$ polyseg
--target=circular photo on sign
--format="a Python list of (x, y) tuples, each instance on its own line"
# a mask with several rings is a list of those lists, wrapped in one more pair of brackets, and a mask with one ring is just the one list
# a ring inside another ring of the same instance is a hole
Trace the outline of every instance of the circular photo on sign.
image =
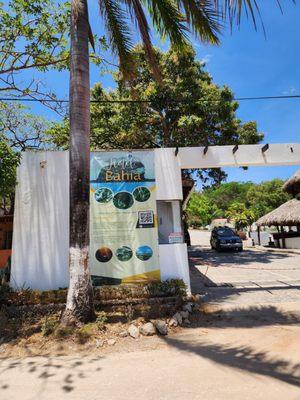
[(121, 261), (127, 261), (131, 259), (133, 254), (133, 253), (130, 247), (126, 246), (122, 246), (116, 250), (116, 254), (117, 258)]
[(153, 254), (151, 247), (144, 245), (146, 246), (140, 246), (136, 251), (136, 255), (140, 260), (145, 261), (151, 258)]
[(151, 194), (150, 190), (146, 187), (138, 187), (133, 191), (133, 195), (136, 201), (140, 202), (144, 202), (148, 200), (150, 198)]
[(118, 192), (113, 198), (113, 203), (116, 208), (124, 210), (129, 208), (133, 205), (134, 201), (133, 196), (128, 192)]
[(110, 249), (106, 247), (102, 247), (98, 249), (95, 254), (96, 259), (100, 262), (107, 262), (111, 259), (113, 254), (111, 250), (112, 249)]
[(111, 201), (113, 197), (113, 191), (108, 188), (103, 187), (96, 190), (94, 195), (97, 202), (102, 203), (107, 203)]

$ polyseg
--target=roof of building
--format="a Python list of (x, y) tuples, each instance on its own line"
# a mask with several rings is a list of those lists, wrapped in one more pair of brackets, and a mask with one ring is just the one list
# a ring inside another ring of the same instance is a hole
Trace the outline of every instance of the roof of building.
[(256, 223), (259, 226), (291, 226), (300, 225), (300, 200), (296, 199), (292, 199), (278, 207), (278, 208), (270, 212), (264, 216), (259, 219)]
[(300, 170), (298, 170), (292, 177), (287, 180), (283, 186), (283, 190), (288, 193), (293, 195), (295, 197), (296, 195), (300, 193)]

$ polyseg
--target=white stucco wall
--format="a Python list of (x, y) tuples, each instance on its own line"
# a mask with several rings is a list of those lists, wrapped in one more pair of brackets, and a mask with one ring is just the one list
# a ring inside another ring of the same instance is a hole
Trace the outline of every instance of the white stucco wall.
[(69, 215), (68, 152), (27, 152), (22, 154), (22, 161), (17, 173), (18, 184), (16, 190), (13, 238), (11, 278), (11, 286), (16, 289), (21, 288), (30, 288), (44, 290), (68, 286), (69, 277), (68, 270)]
[[(285, 238), (285, 248), (288, 249), (300, 249), (300, 237), (296, 237), (292, 238)], [(280, 244), (280, 248), (283, 248), (283, 241), (284, 240), (280, 239), (278, 240)]]
[[(16, 289), (23, 287), (42, 290), (55, 289), (68, 286), (69, 277), (68, 270), (69, 226), (69, 159), (68, 152), (27, 152), (22, 154), (22, 161), (18, 171), (18, 183), (16, 191), (12, 260), (11, 286)], [(179, 168), (173, 151), (162, 151), (158, 149), (155, 153), (155, 160), (158, 200), (178, 200), (182, 198), (181, 177)], [(176, 248), (177, 245), (162, 245), (166, 246), (161, 254), (160, 264), (163, 280), (170, 276), (170, 267), (174, 269), (171, 277), (187, 281), (188, 267), (187, 258), (181, 253), (187, 250)], [(176, 260), (172, 260), (177, 253)]]

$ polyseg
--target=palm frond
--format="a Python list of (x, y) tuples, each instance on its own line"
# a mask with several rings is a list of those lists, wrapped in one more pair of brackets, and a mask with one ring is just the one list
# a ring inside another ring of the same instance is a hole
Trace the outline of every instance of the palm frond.
[[(262, 18), (260, 13), (259, 2), (256, 0), (214, 0), (216, 7), (222, 6), (225, 18), (228, 18), (231, 26), (235, 23), (240, 26), (241, 21), (241, 17), (244, 9), (246, 15), (251, 17), (252, 21), (256, 30), (257, 26), (257, 17), (258, 17), (264, 29)], [(274, 0), (281, 12), (283, 12), (282, 5), (281, 7), (282, 0)], [(291, 0), (291, 2), (295, 3), (295, 0)]]
[(169, 38), (172, 45), (180, 49), (185, 47), (187, 43), (187, 29), (184, 23), (185, 21), (184, 17), (173, 0), (142, 0), (147, 6), (154, 26), (162, 38)]
[(240, 25), (241, 21), (241, 17), (243, 9), (244, 8), (246, 13), (248, 14), (249, 13), (252, 19), (255, 29), (257, 28), (256, 19), (257, 14), (260, 18), (260, 13), (258, 5), (256, 0), (225, 0), (224, 3), (224, 7), (225, 13), (227, 13), (231, 26), (236, 20), (237, 25)]
[(148, 61), (153, 72), (154, 77), (159, 81), (161, 81), (161, 74), (159, 70), (157, 62), (151, 40), (150, 33), (150, 28), (142, 6), (140, 0), (125, 0), (131, 15), (132, 20), (136, 23), (142, 39), (143, 45), (146, 55)]
[(179, 7), (184, 9), (184, 10), (188, 25), (192, 28), (194, 32), (202, 41), (215, 44), (219, 43), (219, 37), (221, 29), (221, 12), (220, 8), (216, 6), (213, 1), (209, 0), (178, 0)]
[(133, 66), (134, 62), (133, 56), (131, 51), (133, 47), (133, 44), (131, 38), (131, 33), (128, 25), (125, 11), (121, 7), (120, 1), (116, 0), (99, 0), (100, 12), (105, 22), (106, 29), (113, 52), (117, 54), (119, 58), (119, 66), (124, 78), (131, 78), (133, 74), (134, 70)]

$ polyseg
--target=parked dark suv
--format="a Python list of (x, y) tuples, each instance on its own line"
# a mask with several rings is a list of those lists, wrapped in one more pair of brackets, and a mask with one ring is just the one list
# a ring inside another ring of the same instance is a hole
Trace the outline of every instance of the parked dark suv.
[(243, 244), (241, 239), (240, 238), (231, 228), (227, 227), (215, 227), (212, 231), (210, 240), (211, 248), (216, 250), (219, 251), (226, 249), (231, 249), (241, 251), (243, 250)]

